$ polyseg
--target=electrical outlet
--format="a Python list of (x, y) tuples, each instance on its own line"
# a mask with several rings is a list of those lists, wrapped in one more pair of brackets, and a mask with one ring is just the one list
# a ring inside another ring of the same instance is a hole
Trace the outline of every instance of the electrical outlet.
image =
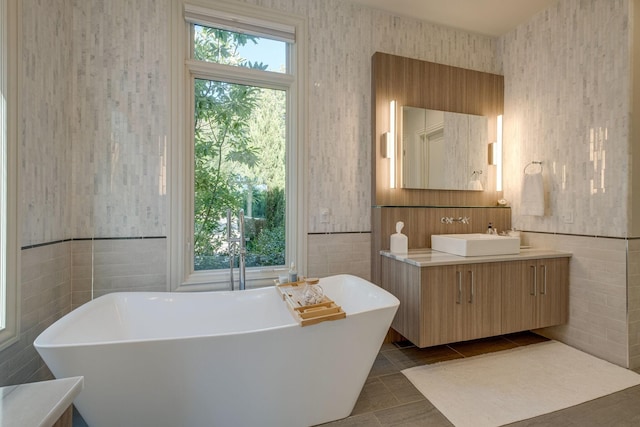
[(330, 209), (328, 208), (321, 208), (320, 211), (320, 223), (323, 224), (328, 224), (330, 219)]

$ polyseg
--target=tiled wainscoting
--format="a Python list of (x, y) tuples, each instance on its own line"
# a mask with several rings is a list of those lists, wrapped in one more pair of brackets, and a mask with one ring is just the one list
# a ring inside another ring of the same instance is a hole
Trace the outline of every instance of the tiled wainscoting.
[(38, 355), (32, 344), (36, 337), (47, 327), (71, 310), (71, 295), (72, 287), (71, 274), (72, 270), (71, 255), (71, 249), (72, 241), (53, 244), (21, 250), (21, 278), (20, 297), (21, 301), (20, 312), (20, 340), (0, 353), (0, 385), (16, 384), (37, 381), (50, 378), (50, 373)]
[(167, 272), (167, 242), (165, 238), (145, 238), (143, 239), (106, 239), (74, 241), (72, 247), (73, 273), (72, 307), (74, 308), (94, 298), (108, 293), (122, 291), (168, 291)]
[(629, 349), (629, 367), (633, 369), (640, 369), (640, 239), (628, 240), (627, 269), (627, 290)]
[(538, 233), (523, 233), (523, 244), (571, 252), (573, 255), (570, 262), (570, 285), (569, 322), (565, 325), (545, 329), (539, 332), (548, 337), (556, 339), (601, 358), (624, 367), (635, 368), (640, 367), (640, 350), (638, 330), (640, 323), (640, 241), (623, 239)]
[(324, 277), (336, 274), (352, 274), (370, 280), (371, 262), (370, 258), (371, 248), (371, 233), (366, 232), (360, 233), (343, 233), (309, 234), (308, 239), (307, 274), (311, 277)]
[(21, 251), (21, 285), (20, 289), (21, 307), (20, 340), (0, 353), (0, 386), (49, 379), (51, 375), (32, 345), (36, 337), (51, 324), (68, 312), (95, 297), (117, 291), (167, 291), (167, 259), (165, 238), (73, 240), (25, 248)]

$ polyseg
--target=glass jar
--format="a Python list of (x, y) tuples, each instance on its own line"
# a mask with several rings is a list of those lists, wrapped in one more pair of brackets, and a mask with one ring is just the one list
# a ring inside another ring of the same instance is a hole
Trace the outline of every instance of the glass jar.
[(301, 302), (304, 306), (308, 305), (318, 304), (324, 301), (324, 293), (322, 288), (319, 284), (319, 279), (315, 278), (305, 279), (305, 284), (302, 293), (302, 298)]

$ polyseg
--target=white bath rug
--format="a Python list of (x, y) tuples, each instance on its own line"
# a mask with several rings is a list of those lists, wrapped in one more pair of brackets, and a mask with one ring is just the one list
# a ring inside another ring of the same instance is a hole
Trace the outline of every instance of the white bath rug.
[(467, 427), (498, 426), (526, 419), (569, 407), (640, 384), (640, 375), (592, 356), (556, 341), (548, 341), (504, 351), (407, 369), (402, 372), (435, 407), (457, 427)]

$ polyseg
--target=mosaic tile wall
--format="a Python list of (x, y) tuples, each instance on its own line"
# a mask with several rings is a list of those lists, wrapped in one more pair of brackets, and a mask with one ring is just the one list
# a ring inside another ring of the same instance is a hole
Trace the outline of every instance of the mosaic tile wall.
[(166, 236), (166, 136), (168, 132), (169, 0), (136, 2), (127, 0), (99, 1), (34, 1), (23, 4), (23, 52), (22, 77), (23, 121), (21, 125), (22, 141), (23, 246), (71, 238)]
[(75, 0), (73, 4), (73, 64), (71, 72), (74, 109), (72, 118), (73, 154), (73, 238), (166, 236), (167, 203), (165, 194), (166, 162), (169, 104), (169, 58), (170, 0), (133, 1), (129, 0)]
[[(627, 237), (629, 188), (629, 98), (630, 82), (628, 0), (563, 0), (498, 40), (505, 79), (505, 197), (512, 202), (513, 215), (512, 222), (516, 228), (544, 233), (528, 233), (532, 245), (573, 252), (570, 276), (570, 323), (545, 331), (551, 336), (620, 365), (636, 367), (640, 364), (638, 277), (638, 242), (633, 240), (601, 238), (592, 236)], [(519, 206), (523, 168), (532, 160), (543, 161), (547, 211), (544, 217), (521, 216)]]
[(70, 219), (72, 214), (71, 176), (69, 172), (71, 161), (71, 131), (69, 118), (72, 113), (71, 92), (71, 82), (68, 78), (72, 69), (72, 63), (71, 2), (67, 0), (24, 0), (22, 7), (22, 61), (20, 68), (22, 83), (20, 96), (22, 117), (19, 127), (21, 146), (21, 174), (20, 185), (22, 233), (21, 244), (28, 245), (65, 239), (72, 236)]
[[(515, 227), (527, 230), (616, 237), (627, 237), (629, 178), (629, 98), (630, 84), (628, 0), (562, 0), (500, 39), (505, 85), (505, 118), (504, 125), (505, 155), (505, 197), (512, 202)], [(518, 207), (524, 166), (532, 160), (543, 161), (547, 205), (545, 217), (520, 216)]]
[[(52, 11), (38, 16), (50, 26), (47, 16), (61, 16), (72, 21), (72, 37), (59, 47), (62, 57), (53, 48), (34, 56), (46, 64), (53, 55), (64, 69), (59, 72), (67, 86), (40, 79), (47, 88), (65, 88), (63, 99), (52, 89), (50, 96), (65, 108), (53, 109), (68, 117), (42, 126), (42, 134), (58, 127), (64, 132), (57, 149), (45, 152), (34, 146), (35, 165), (52, 171), (43, 177), (41, 171), (25, 174), (25, 193), (34, 199), (25, 201), (26, 211), (24, 246), (65, 238), (166, 236), (167, 202), (162, 189), (164, 174), (168, 110), (167, 106), (170, 0), (73, 1), (65, 3), (66, 12), (57, 4), (51, 4)], [(309, 232), (370, 232), (370, 59), (375, 50), (496, 73), (495, 40), (392, 15), (339, 0), (274, 1), (248, 2), (308, 17), (309, 27), (309, 116), (314, 118), (309, 125)], [(320, 208), (330, 208), (329, 224), (320, 224)], [(54, 208), (42, 202), (42, 194), (52, 198), (63, 197)], [(39, 141), (46, 139), (39, 135), (28, 140)]]

